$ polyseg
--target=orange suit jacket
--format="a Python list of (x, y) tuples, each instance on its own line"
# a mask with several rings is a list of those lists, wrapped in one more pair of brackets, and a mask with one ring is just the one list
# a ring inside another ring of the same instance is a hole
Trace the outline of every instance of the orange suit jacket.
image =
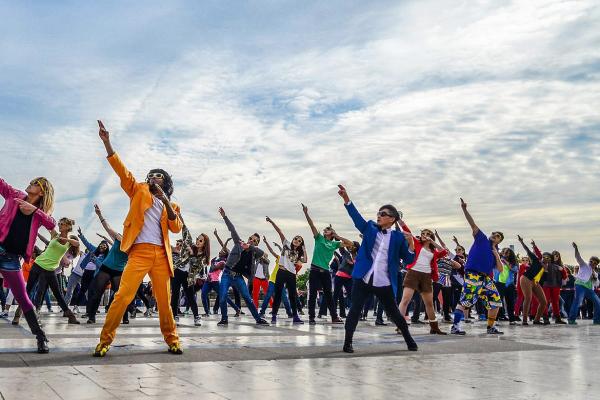
[[(123, 252), (128, 253), (142, 229), (144, 222), (144, 216), (146, 211), (152, 206), (153, 198), (148, 184), (138, 182), (124, 164), (118, 155), (115, 152), (112, 156), (106, 157), (109, 163), (120, 179), (122, 188), (130, 199), (130, 208), (127, 216), (124, 222), (123, 237), (120, 248)], [(178, 215), (175, 220), (168, 220), (166, 209), (163, 209), (161, 220), (161, 226), (163, 239), (163, 243), (169, 262), (171, 276), (173, 276), (173, 263), (172, 254), (169, 236), (169, 232), (178, 233), (182, 230), (182, 222)], [(176, 214), (179, 214), (179, 208), (175, 203), (171, 203)]]

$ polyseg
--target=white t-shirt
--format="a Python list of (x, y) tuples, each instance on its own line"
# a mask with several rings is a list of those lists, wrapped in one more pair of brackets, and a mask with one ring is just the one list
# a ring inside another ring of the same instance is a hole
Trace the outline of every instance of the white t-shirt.
[(266, 279), (265, 275), (264, 274), (263, 265), (264, 264), (259, 261), (255, 261), (257, 262), (257, 266), (256, 270), (255, 277), (259, 279)]
[(153, 195), (153, 204), (149, 209), (145, 211), (144, 220), (144, 224), (141, 231), (133, 244), (145, 243), (163, 246), (163, 239), (161, 225), (161, 219), (164, 206), (163, 202)]
[(423, 246), (420, 252), (416, 263), (412, 268), (412, 270), (425, 273), (432, 273), (431, 266), (431, 262), (433, 258), (433, 253), (424, 247)]
[(81, 255), (75, 267), (73, 268), (72, 273), (73, 273), (78, 276), (82, 276), (83, 274), (83, 266), (81, 265), (85, 257), (85, 255)]
[(283, 250), (279, 259), (279, 267), (289, 272), (296, 274), (296, 270), (295, 265), (299, 260), (299, 256), (298, 252), (293, 252), (290, 247), (292, 246), (290, 241), (286, 239), (283, 243)]

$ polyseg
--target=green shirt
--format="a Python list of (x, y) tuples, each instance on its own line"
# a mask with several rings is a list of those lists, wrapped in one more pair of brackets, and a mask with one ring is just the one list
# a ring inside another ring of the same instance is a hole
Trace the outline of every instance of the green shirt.
[(312, 261), (312, 265), (313, 265), (326, 270), (329, 270), (329, 263), (330, 263), (335, 251), (336, 250), (341, 247), (341, 242), (337, 241), (327, 240), (323, 235), (319, 233), (315, 238), (315, 243)]
[(68, 241), (64, 244), (59, 244), (58, 237), (51, 240), (46, 248), (42, 254), (35, 259), (35, 264), (44, 269), (50, 271), (56, 270), (59, 266), (62, 258), (71, 246)]
[(591, 278), (587, 281), (585, 281), (578, 279), (576, 279), (575, 284), (576, 285), (582, 286), (588, 289), (593, 290), (593, 282)]

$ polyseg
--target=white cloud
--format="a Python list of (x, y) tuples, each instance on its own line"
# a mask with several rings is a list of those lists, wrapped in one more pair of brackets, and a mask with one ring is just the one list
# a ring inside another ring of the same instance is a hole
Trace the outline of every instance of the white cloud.
[[(309, 205), (319, 226), (332, 222), (347, 236), (357, 236), (335, 192), (335, 184), (344, 182), (365, 215), (372, 215), (380, 204), (394, 202), (404, 211), (410, 225), (434, 227), (447, 235), (459, 234), (466, 243), (468, 232), (457, 202), (459, 195), (467, 198), (483, 230), (500, 229), (512, 237), (518, 232), (538, 238), (538, 243), (570, 254), (569, 241), (579, 239), (585, 252), (594, 252), (598, 174), (593, 166), (600, 156), (598, 58), (598, 10), (591, 1), (469, 2), (453, 4), (431, 1), (399, 5), (383, 3), (361, 13), (345, 12), (338, 21), (314, 4), (296, 19), (284, 13), (272, 16), (278, 23), (235, 31), (225, 20), (203, 30), (184, 18), (177, 32), (190, 32), (180, 40), (153, 34), (157, 43), (144, 42), (139, 36), (150, 19), (159, 32), (163, 16), (180, 17), (178, 8), (143, 15), (129, 27), (116, 29), (126, 43), (120, 49), (116, 33), (108, 33), (116, 55), (139, 39), (139, 54), (125, 56), (122, 62), (111, 57), (100, 35), (86, 41), (91, 48), (63, 49), (61, 54), (76, 62), (61, 71), (59, 59), (50, 58), (47, 69), (39, 65), (45, 80), (54, 79), (50, 92), (17, 74), (11, 87), (32, 87), (42, 110), (57, 110), (57, 117), (33, 124), (17, 113), (4, 122), (3, 144), (10, 154), (26, 152), (29, 163), (15, 168), (15, 156), (0, 160), (4, 177), (22, 183), (42, 170), (56, 182), (59, 199), (75, 199), (59, 203), (57, 213), (66, 213), (88, 224), (90, 230), (99, 228), (91, 215), (90, 204), (98, 199), (118, 226), (128, 205), (103, 157), (103, 149), (96, 136), (95, 118), (104, 119), (124, 160), (140, 179), (151, 167), (160, 166), (174, 173), (177, 199), (194, 231), (210, 232), (219, 223), (216, 207), (224, 205), (244, 236), (255, 231), (272, 233), (262, 219), (267, 214), (279, 221), (286, 232), (309, 235), (299, 207), (301, 200)], [(173, 46), (164, 59), (148, 50), (168, 43)], [(24, 141), (21, 126), (33, 126), (30, 147)], [(223, 33), (223, 44), (202, 40)], [(65, 38), (83, 28), (63, 32)]]

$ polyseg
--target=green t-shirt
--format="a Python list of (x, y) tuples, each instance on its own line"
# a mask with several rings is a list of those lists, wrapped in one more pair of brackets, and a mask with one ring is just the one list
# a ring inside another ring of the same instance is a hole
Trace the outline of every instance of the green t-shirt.
[(330, 263), (335, 251), (342, 246), (340, 241), (335, 241), (327, 240), (323, 235), (319, 233), (315, 238), (315, 243), (312, 261), (312, 265), (314, 265), (325, 270), (329, 270), (329, 263)]
[(35, 259), (35, 264), (46, 270), (51, 271), (56, 270), (59, 266), (62, 258), (70, 247), (70, 243), (67, 241), (64, 245), (59, 243), (58, 238), (53, 238), (49, 243), (47, 247), (42, 254)]
[(587, 281), (585, 281), (578, 279), (576, 279), (575, 284), (576, 285), (582, 286), (588, 289), (593, 290), (593, 282), (591, 278)]

